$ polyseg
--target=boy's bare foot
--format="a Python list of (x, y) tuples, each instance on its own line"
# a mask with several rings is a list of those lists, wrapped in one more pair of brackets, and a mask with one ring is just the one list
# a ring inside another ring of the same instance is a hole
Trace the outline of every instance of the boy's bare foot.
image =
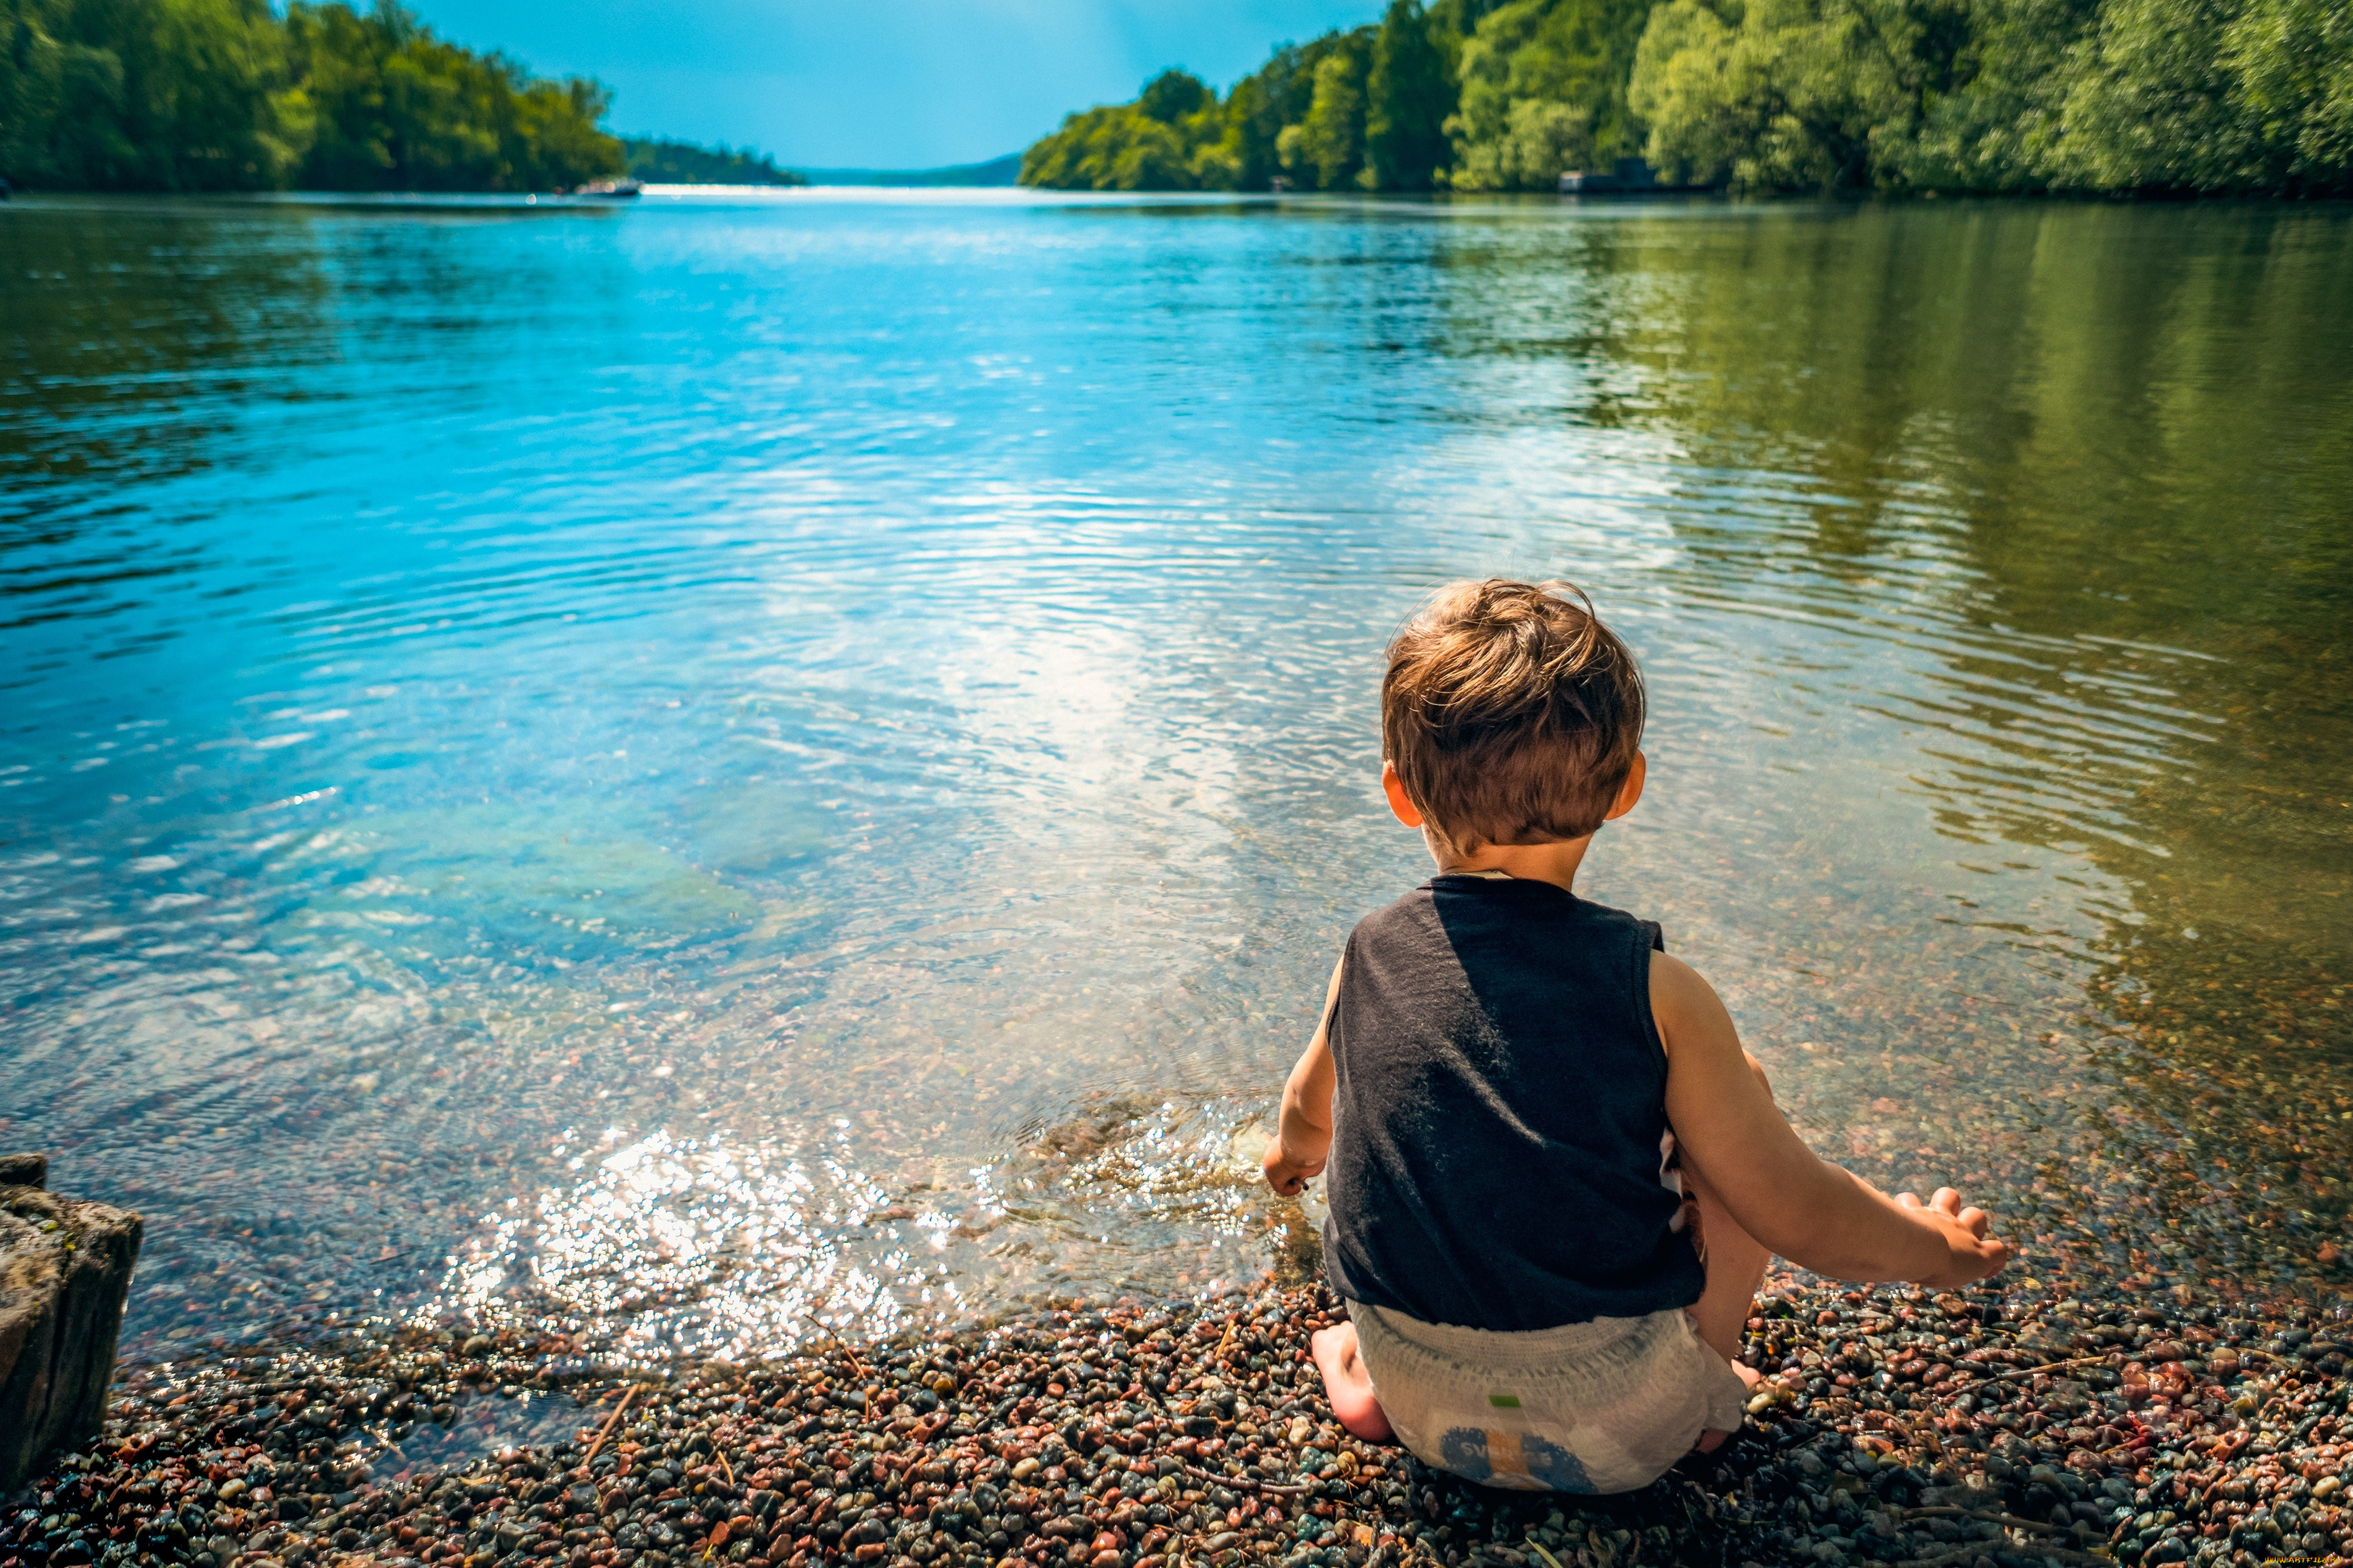
[(1378, 1404), (1360, 1356), (1356, 1331), (1353, 1324), (1345, 1322), (1317, 1331), (1311, 1338), (1311, 1351), (1322, 1375), (1335, 1417), (1345, 1429), (1361, 1439), (1373, 1442), (1387, 1442), (1393, 1435), (1391, 1425)]
[[(1743, 1384), (1744, 1388), (1753, 1393), (1764, 1382), (1764, 1373), (1738, 1359), (1729, 1362), (1731, 1369)], [(1725, 1430), (1708, 1428), (1703, 1430), (1694, 1450), (1702, 1454), (1712, 1453), (1727, 1439), (1731, 1433)]]

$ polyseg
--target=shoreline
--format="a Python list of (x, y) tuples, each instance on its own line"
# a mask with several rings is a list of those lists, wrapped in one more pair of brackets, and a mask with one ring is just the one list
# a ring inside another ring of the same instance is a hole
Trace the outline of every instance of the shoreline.
[[(119, 1382), (103, 1439), (59, 1460), (0, 1510), (0, 1568), (807, 1568), (843, 1562), (902, 1568), (1235, 1568), (1262, 1563), (1291, 1568), (1624, 1568), (1634, 1563), (2236, 1563), (2353, 1552), (2353, 1416), (2346, 1413), (2353, 1324), (2299, 1301), (2262, 1311), (2009, 1289), (1850, 1289), (1769, 1277), (1747, 1354), (1768, 1376), (1741, 1436), (1639, 1492), (1608, 1499), (1489, 1491), (1339, 1432), (1306, 1353), (1306, 1336), (1338, 1307), (1320, 1285), (1194, 1303), (1119, 1302), (737, 1366), (715, 1362), (628, 1378), (586, 1372), (568, 1341), (465, 1331), (416, 1331), (315, 1357), (268, 1356), (202, 1368), (182, 1382), (138, 1372)], [(401, 1472), (378, 1447), (490, 1390), (575, 1396), (563, 1436)]]

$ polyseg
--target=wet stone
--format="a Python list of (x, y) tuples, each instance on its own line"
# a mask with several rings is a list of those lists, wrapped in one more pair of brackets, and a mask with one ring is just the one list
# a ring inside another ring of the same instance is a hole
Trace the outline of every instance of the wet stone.
[[(2017, 1282), (1968, 1291), (1848, 1290), (1776, 1275), (1750, 1320), (1746, 1358), (1765, 1374), (1738, 1437), (1633, 1495), (1604, 1499), (1493, 1492), (1431, 1470), (1395, 1447), (1357, 1442), (1333, 1423), (1305, 1346), (1341, 1305), (1314, 1288), (1200, 1302), (1119, 1302), (762, 1362), (556, 1380), (569, 1416), (559, 1437), (481, 1450), (447, 1466), (415, 1461), (376, 1429), (399, 1396), (424, 1409), (455, 1397), (451, 1335), (411, 1331), (311, 1357), (231, 1362), (175, 1379), (144, 1369), (125, 1380), (102, 1437), (45, 1469), (22, 1509), (0, 1513), (0, 1568), (75, 1568), (117, 1540), (200, 1568), (301, 1568), (372, 1554), (453, 1568), (666, 1568), (684, 1563), (793, 1568), (854, 1563), (1137, 1568), (1279, 1563), (1293, 1568), (1613, 1568), (1630, 1563), (1746, 1563), (2188, 1561), (2353, 1548), (2341, 1502), (2353, 1461), (2343, 1376), (2319, 1370), (2345, 1325), (2294, 1300), (2194, 1302)], [(554, 1352), (518, 1342), (499, 1348), (528, 1382)], [(833, 1429), (806, 1426), (819, 1404), (843, 1416)], [(2188, 1352), (2152, 1368), (2154, 1347)]]

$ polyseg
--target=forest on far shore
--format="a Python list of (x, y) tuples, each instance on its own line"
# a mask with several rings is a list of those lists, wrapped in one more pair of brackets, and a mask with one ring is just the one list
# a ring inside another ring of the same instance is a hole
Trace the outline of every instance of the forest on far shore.
[(624, 143), (600, 128), (610, 96), (592, 79), (537, 79), (507, 55), (472, 51), (443, 40), (392, 0), (362, 13), (339, 0), (293, 0), (280, 16), (266, 0), (0, 0), (0, 176), (22, 187), (60, 190), (201, 192), (264, 190), (551, 192), (624, 173)]
[(1076, 112), (1024, 154), (1022, 184), (1071, 189), (1265, 191), (1276, 184), (1324, 191), (1551, 191), (1565, 170), (1609, 170), (1620, 157), (1644, 157), (1668, 183), (1763, 190), (1931, 192), (2334, 195), (2353, 193), (2353, 5), (2345, 0), (1391, 0), (1380, 22), (1287, 46), (1223, 96), (1182, 69), (1162, 73), (1132, 102)]
[(801, 174), (777, 167), (773, 159), (748, 147), (736, 152), (723, 145), (713, 148), (661, 138), (627, 138), (623, 143), (628, 174), (649, 184), (794, 186), (809, 183)]

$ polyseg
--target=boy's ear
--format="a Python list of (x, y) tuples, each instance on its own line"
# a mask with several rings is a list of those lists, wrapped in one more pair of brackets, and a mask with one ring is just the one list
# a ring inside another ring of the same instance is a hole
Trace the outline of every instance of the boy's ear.
[(1646, 761), (1643, 753), (1638, 749), (1625, 780), (1606, 816), (1606, 820), (1614, 820), (1631, 811), (1641, 796), (1646, 776)]
[(1424, 816), (1409, 797), (1393, 763), (1385, 760), (1383, 766), (1382, 785), (1394, 815), (1407, 827), (1420, 828), (1424, 823)]

